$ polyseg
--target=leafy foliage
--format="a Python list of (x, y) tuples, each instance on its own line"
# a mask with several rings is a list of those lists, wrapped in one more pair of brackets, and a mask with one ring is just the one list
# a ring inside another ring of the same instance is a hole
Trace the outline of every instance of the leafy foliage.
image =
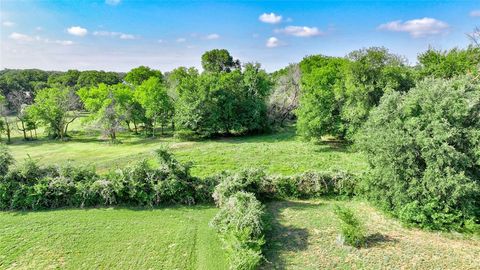
[(35, 98), (35, 103), (32, 105), (31, 112), (34, 118), (48, 127), (49, 134), (54, 138), (63, 139), (67, 137), (68, 125), (78, 117), (78, 113), (74, 111), (77, 106), (78, 98), (75, 93), (66, 88), (46, 88), (39, 91), (38, 92)]
[(221, 207), (218, 213), (211, 222), (212, 226), (218, 231), (221, 236), (226, 248), (228, 256), (230, 269), (256, 269), (262, 259), (261, 248), (264, 243), (263, 234), (263, 219), (264, 212), (262, 204), (256, 199), (254, 194), (242, 191), (238, 191), (230, 196)]
[(400, 57), (390, 53), (384, 48), (373, 47), (352, 52), (345, 58), (340, 58), (320, 56), (311, 56), (304, 58), (300, 64), (302, 72), (302, 94), (299, 109), (297, 110), (299, 134), (308, 139), (314, 138), (318, 139), (322, 136), (329, 135), (341, 138), (351, 139), (358, 129), (367, 119), (371, 109), (377, 106), (381, 98), (386, 91), (396, 91), (405, 92), (415, 85), (412, 71), (405, 65), (405, 61)]
[(370, 169), (362, 188), (367, 196), (406, 222), (433, 229), (459, 229), (469, 222), (478, 222), (480, 215), (480, 164), (479, 160), (480, 146), (480, 85), (469, 77), (461, 77), (450, 80), (438, 79), (427, 79), (419, 83), (416, 88), (403, 95), (397, 92), (392, 92), (384, 97), (379, 107), (375, 109), (356, 139), (357, 145), (365, 152), (370, 165)]
[(365, 245), (366, 238), (365, 235), (365, 231), (364, 227), (359, 220), (350, 209), (342, 206), (336, 205), (335, 208), (335, 212), (336, 216), (340, 219), (341, 223), (341, 231), (344, 242), (347, 244), (358, 248)]
[(34, 161), (29, 160), (20, 166), (8, 170), (8, 165), (13, 161), (6, 150), (2, 150), (1, 157), (4, 165), (1, 169), (6, 173), (5, 177), (0, 178), (0, 209), (40, 209), (64, 207), (78, 207), (104, 205), (117, 205), (122, 204), (140, 206), (151, 206), (163, 204), (192, 204), (212, 200), (205, 196), (204, 182), (190, 176), (190, 165), (178, 163), (166, 150), (157, 150), (159, 168), (152, 168), (145, 160), (131, 166), (114, 171), (102, 176), (97, 174), (93, 168), (68, 166), (62, 167), (40, 167)]
[(418, 56), (419, 66), (419, 75), (421, 79), (430, 76), (438, 78), (451, 78), (455, 76), (477, 73), (480, 62), (480, 47), (469, 46), (468, 48), (464, 49), (455, 48), (447, 51), (445, 51), (430, 49)]
[(234, 60), (230, 53), (225, 49), (215, 49), (206, 52), (203, 54), (201, 60), (203, 69), (207, 72), (229, 72), (236, 68), (240, 68), (240, 64), (239, 60)]
[(261, 70), (259, 64), (246, 64), (243, 72), (236, 70), (229, 72), (208, 72), (200, 74), (194, 69), (178, 69), (174, 71), (176, 83), (176, 91), (178, 98), (175, 104), (175, 122), (178, 127), (177, 133), (191, 134), (198, 137), (208, 137), (219, 134), (241, 134), (262, 131), (267, 128), (267, 115), (265, 99), (270, 92), (271, 84), (268, 76), (265, 71)]
[(134, 68), (131, 70), (125, 75), (124, 80), (128, 83), (134, 85), (140, 85), (145, 81), (152, 77), (155, 77), (161, 80), (163, 79), (163, 77), (162, 73), (158, 70), (154, 70), (148, 67), (144, 66), (140, 66), (136, 68)]

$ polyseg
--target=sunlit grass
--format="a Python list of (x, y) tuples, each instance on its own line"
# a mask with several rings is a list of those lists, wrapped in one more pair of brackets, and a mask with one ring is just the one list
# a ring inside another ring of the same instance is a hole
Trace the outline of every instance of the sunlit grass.
[(194, 207), (173, 207), (158, 209), (129, 209), (125, 208), (56, 210), (39, 212), (0, 212), (0, 269), (227, 269), (219, 239), (214, 230), (207, 225), (218, 209), (208, 206), (196, 206)]
[(42, 133), (38, 140), (30, 141), (23, 141), (18, 132), (9, 147), (16, 160), (20, 162), (30, 157), (38, 161), (42, 164), (63, 164), (69, 162), (86, 165), (93, 165), (101, 172), (127, 165), (142, 159), (153, 159), (154, 150), (164, 146), (169, 147), (180, 161), (193, 163), (192, 173), (197, 176), (205, 176), (214, 174), (224, 170), (238, 170), (244, 168), (262, 168), (272, 174), (293, 174), (313, 170), (347, 170), (355, 172), (362, 171), (366, 166), (362, 155), (351, 151), (348, 146), (334, 143), (320, 143), (304, 142), (298, 139), (293, 128), (274, 134), (227, 138), (199, 141), (179, 141), (168, 135), (151, 138), (126, 132), (122, 132), (119, 136), (120, 143), (114, 144), (103, 138), (99, 132), (88, 131), (81, 125), (81, 121), (75, 121), (71, 128), (71, 137), (70, 141), (63, 142), (46, 138)]
[[(409, 229), (404, 227), (397, 221), (384, 215), (367, 203), (356, 201), (318, 200), (304, 201), (277, 201), (266, 204), (272, 221), (271, 229), (267, 234), (266, 258), (268, 262), (263, 265), (263, 269), (480, 269), (480, 241), (479, 237), (450, 233), (429, 232), (416, 229)], [(358, 249), (342, 245), (338, 238), (340, 231), (340, 220), (334, 215), (334, 204), (341, 204), (352, 209), (365, 225), (367, 232), (367, 247)]]

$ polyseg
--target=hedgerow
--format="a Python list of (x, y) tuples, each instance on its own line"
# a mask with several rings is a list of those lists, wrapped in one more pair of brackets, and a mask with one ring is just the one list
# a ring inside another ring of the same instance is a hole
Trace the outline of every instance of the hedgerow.
[[(0, 177), (0, 209), (43, 209), (63, 207), (79, 207), (117, 205), (152, 206), (163, 204), (190, 204), (211, 201), (212, 181), (203, 181), (191, 176), (189, 170), (189, 164), (178, 163), (167, 150), (158, 150), (157, 155), (159, 166), (154, 168), (145, 161), (111, 172), (105, 175), (98, 175), (92, 167), (54, 166), (41, 167), (34, 160), (28, 160), (20, 166), (8, 169), (6, 165), (4, 177)], [(5, 165), (13, 162), (6, 149), (0, 149), (0, 156), (6, 157)]]

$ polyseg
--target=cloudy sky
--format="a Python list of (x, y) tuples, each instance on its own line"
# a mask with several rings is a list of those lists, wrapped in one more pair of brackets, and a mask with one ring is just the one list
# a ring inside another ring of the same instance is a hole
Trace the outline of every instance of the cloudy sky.
[(145, 65), (165, 71), (181, 66), (200, 66), (200, 56), (204, 51), (215, 48), (225, 48), (243, 62), (252, 61), (260, 62), (267, 70), (272, 71), (299, 60), (306, 55), (317, 54), (343, 56), (352, 50), (370, 46), (385, 46), (395, 53), (406, 56), (411, 64), (415, 64), (417, 54), (431, 47), (439, 49), (448, 49), (456, 46), (463, 47), (469, 44), (467, 36), (476, 26), (480, 26), (480, 1), (272, 1), (196, 1), (80, 0), (0, 0), (0, 68), (38, 68), (50, 70), (95, 69), (126, 71), (136, 66)]

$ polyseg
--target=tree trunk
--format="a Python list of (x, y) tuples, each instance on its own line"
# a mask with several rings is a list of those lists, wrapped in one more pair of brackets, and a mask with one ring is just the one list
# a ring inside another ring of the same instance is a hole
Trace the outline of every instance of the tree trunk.
[(21, 122), (22, 127), (21, 131), (23, 132), (24, 140), (27, 140), (26, 129), (25, 128), (24, 121), (20, 120)]
[(138, 134), (138, 130), (136, 121), (133, 121), (134, 129), (135, 134)]
[(10, 126), (6, 117), (5, 118), (6, 133), (7, 135), (7, 142), (10, 143), (11, 141), (11, 133)]

